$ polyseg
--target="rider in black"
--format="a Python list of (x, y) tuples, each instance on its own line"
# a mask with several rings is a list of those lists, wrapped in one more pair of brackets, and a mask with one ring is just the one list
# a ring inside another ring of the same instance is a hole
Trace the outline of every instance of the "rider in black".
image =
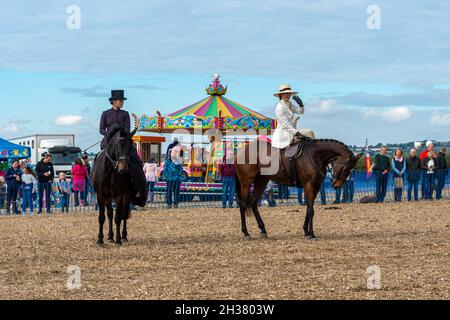
[[(124, 128), (130, 133), (130, 116), (127, 111), (121, 110), (126, 99), (124, 96), (124, 90), (112, 90), (109, 100), (112, 108), (102, 113), (100, 124), (100, 132), (104, 137), (101, 143), (101, 150), (105, 149), (109, 140), (112, 138), (112, 134), (119, 128)], [(132, 179), (132, 183), (135, 189), (131, 200), (134, 205), (145, 206), (147, 198), (147, 188), (145, 175), (143, 171), (143, 165), (142, 161), (138, 155), (135, 147), (133, 147), (131, 151), (129, 166), (129, 171)]]

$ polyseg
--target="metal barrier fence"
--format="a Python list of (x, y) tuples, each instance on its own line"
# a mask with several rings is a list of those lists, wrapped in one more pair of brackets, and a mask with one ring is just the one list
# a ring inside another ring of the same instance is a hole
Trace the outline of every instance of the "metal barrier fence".
[[(223, 191), (222, 187), (222, 183), (212, 183), (182, 182), (180, 186), (178, 208), (223, 208), (222, 195)], [(324, 187), (322, 195), (319, 191), (316, 200), (316, 205), (321, 205), (323, 195), (326, 204), (350, 202), (359, 202), (363, 197), (375, 195), (376, 187), (375, 177), (366, 178), (365, 172), (355, 172), (354, 175), (353, 187), (354, 191), (351, 197), (344, 197), (344, 188), (336, 190), (332, 187), (328, 180), (324, 180)], [(283, 186), (275, 186), (273, 190), (273, 196), (277, 206), (298, 205), (300, 200), (298, 188)], [(167, 207), (166, 200), (166, 182), (159, 182), (155, 185), (153, 196), (149, 193), (148, 202), (146, 208), (152, 210), (163, 209)], [(95, 193), (89, 192), (86, 205), (82, 207), (74, 207), (75, 195), (71, 192), (69, 203), (69, 212), (87, 212), (97, 209)], [(51, 200), (53, 213), (62, 213), (61, 198), (54, 187)], [(388, 181), (387, 193), (384, 201), (388, 202), (394, 201), (394, 187), (393, 178), (390, 174)], [(450, 200), (450, 175), (447, 175), (444, 188), (442, 192), (442, 199)], [(408, 185), (405, 181), (402, 196), (402, 202), (407, 201), (406, 196)], [(260, 203), (261, 206), (267, 206), (267, 194), (264, 194)], [(6, 210), (0, 199), (0, 215), (6, 215)], [(34, 201), (34, 213), (37, 213), (38, 203), (37, 198)], [(421, 180), (419, 183), (419, 200), (423, 199), (422, 198)], [(22, 208), (22, 201), (19, 197), (17, 204), (20, 212)], [(233, 207), (237, 207), (236, 198), (234, 193)], [(302, 193), (302, 201), (304, 205), (304, 193)], [(47, 210), (44, 207), (43, 212)], [(26, 213), (29, 214), (29, 208)]]

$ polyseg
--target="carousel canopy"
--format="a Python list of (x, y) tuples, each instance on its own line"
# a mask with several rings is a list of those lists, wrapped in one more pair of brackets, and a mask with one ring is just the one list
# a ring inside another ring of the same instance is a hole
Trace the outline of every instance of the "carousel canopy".
[(256, 132), (263, 129), (269, 131), (275, 127), (274, 120), (250, 109), (238, 103), (224, 97), (227, 91), (227, 87), (224, 87), (220, 82), (218, 75), (214, 75), (213, 82), (206, 89), (208, 97), (186, 107), (165, 116), (148, 117), (143, 115), (140, 122), (140, 130), (151, 132), (172, 132), (177, 129), (184, 129), (193, 130), (198, 128), (203, 130), (214, 129), (218, 129), (224, 131), (233, 129), (246, 131), (253, 128)]
[(18, 145), (10, 142), (6, 140), (0, 138), (0, 159), (2, 160), (15, 159), (22, 159), (27, 158), (31, 156), (31, 148), (29, 147)]
[(216, 95), (212, 95), (187, 107), (170, 114), (167, 116), (174, 117), (179, 117), (185, 115), (195, 115), (199, 117), (206, 117), (210, 116), (219, 117), (232, 117), (236, 118), (246, 116), (253, 116), (259, 119), (266, 119), (268, 118), (239, 104), (222, 96)]

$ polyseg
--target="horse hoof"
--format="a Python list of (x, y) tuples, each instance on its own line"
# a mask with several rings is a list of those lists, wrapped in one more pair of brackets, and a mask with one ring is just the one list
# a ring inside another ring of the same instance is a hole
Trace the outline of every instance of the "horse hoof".
[(97, 241), (96, 246), (98, 247), (102, 247), (100, 248), (104, 247), (104, 242), (102, 241)]
[(267, 233), (261, 233), (260, 236), (262, 238), (266, 238), (264, 239), (268, 238), (268, 237)]
[(115, 242), (115, 240), (111, 238), (107, 240), (108, 242), (113, 243)]
[(317, 240), (317, 237), (313, 235), (311, 237), (311, 235), (307, 237), (308, 240), (315, 241)]
[(122, 242), (120, 241), (116, 241), (115, 244), (117, 246), (122, 246)]
[(124, 243), (128, 242), (128, 239), (126, 238), (122, 238), (122, 242)]
[(250, 236), (244, 236), (244, 240), (248, 241), (252, 238)]

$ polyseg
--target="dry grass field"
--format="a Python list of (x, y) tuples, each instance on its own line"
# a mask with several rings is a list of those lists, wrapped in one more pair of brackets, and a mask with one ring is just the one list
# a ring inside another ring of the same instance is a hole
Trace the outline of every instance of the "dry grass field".
[[(242, 239), (238, 209), (205, 209), (146, 211), (135, 212), (129, 223), (129, 242), (119, 248), (108, 242), (104, 248), (98, 248), (95, 243), (97, 235), (97, 217), (96, 213), (56, 214), (52, 216), (0, 217), (0, 299), (7, 299), (427, 299), (450, 299), (450, 201), (374, 205), (341, 205), (335, 208), (316, 206), (315, 231), (320, 240), (312, 241), (305, 240), (300, 229), (303, 222), (305, 209), (297, 207), (281, 207), (261, 210), (269, 235), (268, 239), (259, 238), (259, 233), (253, 217), (249, 219), (249, 229), (253, 237), (249, 242)], [(366, 268), (377, 264), (381, 270), (381, 290), (368, 290), (366, 284)], [(66, 283), (69, 276), (67, 269), (72, 264), (81, 269), (81, 288), (69, 290)]]

